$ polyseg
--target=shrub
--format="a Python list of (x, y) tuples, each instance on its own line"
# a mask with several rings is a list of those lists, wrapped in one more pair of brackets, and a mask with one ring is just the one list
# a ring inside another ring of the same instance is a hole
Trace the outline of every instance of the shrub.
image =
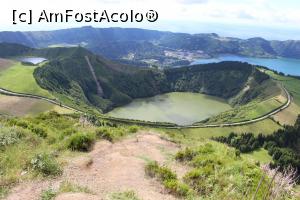
[(0, 148), (3, 147), (16, 143), (20, 140), (20, 138), (24, 136), (25, 134), (23, 130), (19, 128), (15, 127), (4, 127), (0, 126)]
[(215, 166), (220, 165), (223, 163), (218, 159), (210, 158), (206, 156), (200, 155), (197, 156), (192, 159), (191, 164), (195, 167), (201, 167), (210, 166), (214, 167)]
[(60, 185), (59, 189), (59, 193), (65, 193), (69, 192), (76, 193), (80, 192), (83, 193), (92, 193), (87, 187), (83, 187), (75, 184), (71, 184), (73, 183), (67, 181), (63, 181)]
[(241, 153), (240, 150), (236, 149), (235, 151), (235, 155), (238, 159), (239, 158), (241, 157)]
[(187, 185), (183, 183), (179, 183), (178, 180), (174, 179), (170, 179), (172, 180), (165, 180), (163, 183), (166, 189), (167, 189), (172, 193), (178, 196), (184, 197), (188, 196), (191, 192), (190, 191), (190, 187)]
[(135, 193), (134, 191), (130, 190), (128, 191), (127, 191), (115, 193), (112, 194), (110, 199), (113, 200), (139, 200), (139, 199)]
[(83, 133), (76, 133), (69, 138), (68, 143), (68, 148), (74, 151), (88, 151), (91, 147), (95, 140), (95, 136), (93, 134)]
[(185, 175), (183, 179), (187, 182), (189, 183), (193, 183), (195, 179), (196, 180), (197, 180), (203, 177), (200, 169), (194, 169), (192, 170)]
[(69, 136), (77, 132), (74, 128), (69, 128), (65, 130), (62, 132), (63, 137), (64, 136)]
[(176, 190), (176, 194), (180, 196), (188, 196), (190, 193), (190, 187), (186, 184), (182, 183), (178, 183), (177, 186)]
[(167, 189), (172, 193), (179, 196), (186, 196), (189, 194), (190, 190), (189, 186), (185, 184), (181, 183), (178, 182), (177, 175), (168, 168), (165, 166), (159, 166), (157, 162), (150, 162), (146, 165), (145, 170), (146, 174), (153, 178), (154, 177), (158, 178), (159, 180), (163, 182), (163, 184), (165, 187)]
[(136, 126), (130, 126), (129, 128), (129, 132), (132, 133), (136, 133), (137, 132), (139, 128)]
[(43, 138), (46, 138), (47, 136), (47, 132), (44, 128), (37, 126), (29, 126), (29, 129), (34, 133), (39, 136)]
[(198, 151), (200, 152), (198, 153), (204, 154), (213, 153), (214, 151), (212, 144), (207, 143), (207, 144), (200, 146)]
[(45, 176), (56, 176), (61, 174), (62, 172), (62, 171), (58, 163), (55, 158), (51, 155), (46, 153), (42, 153), (36, 155), (32, 158), (30, 163), (33, 170), (37, 171), (37, 172), (41, 173)]
[(11, 119), (9, 122), (10, 125), (13, 125), (24, 128), (24, 129), (28, 129), (37, 135), (44, 138), (47, 137), (47, 131), (43, 128), (36, 125), (34, 125), (31, 123), (24, 120), (15, 119)]
[(30, 123), (23, 120), (15, 119), (11, 119), (9, 122), (10, 125), (13, 125), (18, 126), (24, 128), (28, 128), (30, 124)]
[(177, 179), (177, 175), (168, 168), (169, 167), (164, 166), (162, 167), (160, 167), (158, 171), (158, 177), (163, 181), (168, 180)]
[(154, 177), (155, 177), (159, 169), (159, 166), (157, 162), (149, 162), (145, 167), (145, 173), (149, 176), (153, 178)]
[(99, 137), (99, 138), (107, 140), (111, 142), (113, 141), (113, 135), (109, 129), (104, 127), (102, 127), (96, 130), (96, 132), (97, 137)]
[(57, 193), (52, 189), (47, 189), (49, 190), (43, 190), (40, 196), (40, 200), (52, 200), (56, 197)]
[(192, 160), (194, 158), (195, 154), (195, 152), (193, 152), (190, 148), (186, 148), (186, 149), (182, 151), (178, 151), (175, 156), (175, 159), (181, 162), (188, 161)]
[(215, 180), (214, 176), (212, 176), (213, 174), (213, 169), (210, 167), (203, 167), (205, 168), (198, 169), (194, 169), (187, 173), (184, 177), (184, 181), (194, 189), (197, 193), (201, 194), (206, 195), (211, 191), (213, 190), (213, 187)]
[(145, 170), (146, 174), (150, 176), (151, 177), (156, 177), (163, 181), (167, 180), (176, 179), (177, 179), (177, 177), (175, 173), (171, 171), (168, 167), (164, 166), (160, 167), (156, 161), (154, 162), (150, 162), (146, 165)]

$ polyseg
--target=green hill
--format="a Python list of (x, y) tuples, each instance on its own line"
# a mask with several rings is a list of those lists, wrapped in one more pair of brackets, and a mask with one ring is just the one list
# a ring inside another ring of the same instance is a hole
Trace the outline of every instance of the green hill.
[[(245, 104), (263, 94), (254, 87), (265, 83), (269, 76), (259, 71), (253, 66), (246, 63), (234, 62), (224, 62), (216, 64), (197, 65), (171, 69), (160, 70), (152, 68), (139, 68), (112, 62), (93, 54), (85, 49), (80, 47), (74, 48), (54, 48), (38, 50), (35, 54), (50, 58), (55, 57), (57, 52), (61, 52), (58, 57), (52, 59), (43, 66), (35, 70), (34, 75), (37, 81), (42, 88), (67, 96), (77, 102), (84, 102), (99, 108), (105, 112), (115, 107), (129, 103), (133, 99), (153, 96), (159, 94), (178, 91), (183, 92), (198, 92), (228, 99), (234, 98), (248, 83), (249, 89), (244, 94), (237, 96), (234, 104)], [(103, 95), (98, 95), (96, 82), (88, 66), (85, 56), (88, 56), (90, 62), (95, 73), (97, 80), (103, 91)]]

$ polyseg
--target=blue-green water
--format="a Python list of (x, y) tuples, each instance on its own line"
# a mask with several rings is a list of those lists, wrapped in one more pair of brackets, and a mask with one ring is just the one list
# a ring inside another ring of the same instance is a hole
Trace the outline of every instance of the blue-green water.
[(264, 66), (277, 71), (280, 72), (291, 75), (295, 75), (299, 76), (300, 74), (300, 59), (280, 58), (268, 59), (270, 58), (262, 58), (246, 57), (234, 55), (226, 54), (222, 55), (217, 56), (219, 57), (208, 59), (200, 59), (193, 62), (192, 64), (204, 64), (216, 62), (229, 61), (236, 61), (247, 62), (251, 64)]
[(157, 122), (168, 122), (175, 123), (181, 125), (187, 125), (195, 123), (218, 114), (227, 110), (231, 109), (231, 107), (225, 100), (207, 95), (202, 94), (198, 93), (191, 93), (173, 92), (152, 97), (148, 98), (136, 99), (130, 103), (124, 106), (116, 108), (108, 113), (109, 117), (110, 116), (121, 118), (143, 120)]
[(47, 59), (39, 57), (21, 57), (16, 59), (22, 62), (25, 62), (34, 64), (34, 65), (38, 64), (47, 60)]

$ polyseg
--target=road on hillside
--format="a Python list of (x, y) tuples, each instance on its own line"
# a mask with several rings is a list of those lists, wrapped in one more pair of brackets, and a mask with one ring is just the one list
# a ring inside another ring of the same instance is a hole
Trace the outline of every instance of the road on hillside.
[[(287, 102), (285, 104), (273, 111), (260, 117), (254, 119), (241, 122), (227, 123), (220, 124), (202, 125), (197, 125), (183, 126), (182, 128), (201, 128), (216, 127), (223, 127), (234, 126), (245, 125), (261, 121), (270, 117), (271, 116), (276, 114), (287, 108), (290, 105), (291, 101), (291, 97), (288, 91), (282, 86), (283, 89), (285, 93), (287, 98)], [(179, 125), (179, 127), (167, 127), (170, 128), (181, 128)]]
[[(169, 129), (192, 128), (207, 128), (212, 127), (210, 128), (217, 127), (225, 127), (236, 126), (245, 125), (261, 121), (270, 117), (271, 116), (276, 114), (287, 108), (290, 105), (291, 101), (291, 97), (288, 91), (282, 86), (287, 98), (287, 102), (286, 103), (275, 110), (260, 117), (254, 119), (241, 122), (228, 123), (218, 124), (198, 125), (176, 126), (172, 126), (168, 127), (162, 126), (162, 127)], [(62, 107), (68, 109), (84, 114), (85, 113), (75, 108), (70, 107), (61, 103), (56, 101), (55, 99), (51, 99), (46, 97), (36, 95), (21, 93), (19, 93), (0, 88), (0, 94), (2, 94), (12, 96), (22, 97), (33, 98), (43, 100), (48, 102)]]
[(78, 112), (82, 112), (81, 113), (83, 112), (76, 109), (66, 105), (62, 104), (61, 103), (56, 101), (55, 99), (51, 99), (46, 97), (36, 95), (21, 93), (11, 91), (1, 88), (0, 89), (0, 94), (11, 96), (22, 97), (38, 99), (43, 100), (48, 102), (59, 106), (64, 108)]

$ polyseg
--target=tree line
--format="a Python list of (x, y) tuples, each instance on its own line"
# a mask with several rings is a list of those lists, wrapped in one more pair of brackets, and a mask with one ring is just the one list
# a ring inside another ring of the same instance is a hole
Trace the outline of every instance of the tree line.
[(215, 137), (213, 139), (219, 142), (224, 143), (235, 148), (239, 151), (243, 153), (251, 152), (260, 148), (265, 148), (268, 152), (268, 154), (272, 156), (272, 163), (270, 163), (271, 167), (279, 167), (280, 170), (283, 170), (291, 166), (298, 171), (298, 174), (300, 174), (300, 127), (300, 114), (294, 126), (284, 126), (284, 128), (277, 131), (270, 135), (266, 135), (260, 134), (256, 136), (252, 133), (247, 133), (241, 134), (231, 133), (227, 136)]

